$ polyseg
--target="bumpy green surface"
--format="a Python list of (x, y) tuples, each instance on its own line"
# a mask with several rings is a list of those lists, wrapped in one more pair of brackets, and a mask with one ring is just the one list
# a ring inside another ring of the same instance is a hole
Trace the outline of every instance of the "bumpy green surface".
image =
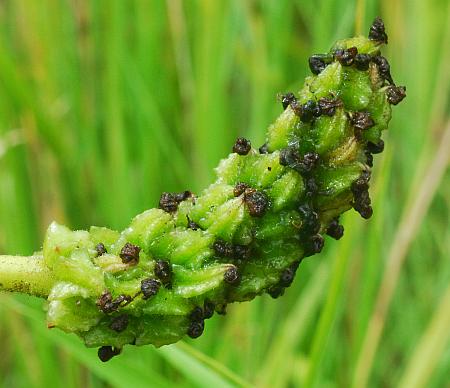
[[(222, 314), (228, 303), (250, 300), (266, 292), (277, 298), (291, 282), (302, 258), (320, 252), (323, 245), (323, 235), (328, 233), (338, 239), (343, 232), (337, 222), (339, 215), (354, 207), (367, 219), (372, 214), (367, 190), (372, 156), (370, 152), (379, 152), (381, 132), (386, 129), (391, 116), (392, 93), (405, 91), (390, 84), (386, 72), (380, 71), (379, 49), (382, 42), (373, 38), (358, 37), (337, 42), (328, 54), (320, 57), (325, 66), (318, 75), (309, 76), (295, 98), (283, 96), (284, 111), (268, 129), (265, 148), (234, 152), (221, 161), (216, 170), (217, 180), (198, 195), (187, 195), (168, 207), (166, 202), (135, 217), (128, 228), (121, 232), (99, 227), (91, 227), (89, 231), (72, 231), (53, 222), (48, 229), (41, 256), (33, 257), (35, 269), (28, 283), (12, 280), (4, 275), (3, 288), (20, 290), (47, 297), (48, 301), (47, 325), (78, 334), (89, 347), (111, 346), (118, 349), (128, 344), (161, 346), (175, 342), (187, 334), (194, 338), (203, 331), (203, 320), (211, 315), (211, 308)], [(356, 46), (358, 54), (370, 54), (367, 70), (361, 70), (353, 63), (344, 63), (338, 50), (345, 50)], [(123, 248), (127, 242), (141, 249), (132, 260), (123, 256)], [(169, 264), (171, 275), (165, 278), (156, 268), (158, 260)], [(152, 278), (155, 294), (146, 297), (142, 286)], [(358, 112), (369, 122), (361, 126), (357, 122)], [(327, 113), (322, 106), (329, 101), (333, 106)], [(104, 307), (108, 296), (112, 304)]]

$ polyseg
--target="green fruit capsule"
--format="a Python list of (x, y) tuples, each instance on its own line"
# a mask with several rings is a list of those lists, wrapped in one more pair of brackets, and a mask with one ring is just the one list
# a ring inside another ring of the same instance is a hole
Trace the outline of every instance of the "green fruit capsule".
[(89, 231), (74, 231), (52, 222), (47, 232), (42, 252), (28, 258), (0, 256), (0, 287), (6, 290), (19, 291), (46, 297), (48, 326), (77, 334), (90, 347), (99, 347), (99, 358), (104, 362), (118, 354), (126, 344), (160, 346), (176, 342), (187, 335), (195, 339), (203, 333), (205, 322), (215, 312), (224, 313), (226, 304), (248, 300), (265, 293), (277, 298), (289, 287), (302, 260), (322, 250), (325, 233), (336, 239), (342, 238), (343, 228), (338, 222), (339, 216), (352, 207), (366, 219), (372, 215), (369, 186), (372, 155), (381, 152), (384, 146), (381, 136), (391, 117), (391, 104), (396, 105), (405, 97), (405, 88), (394, 84), (387, 59), (380, 56), (380, 46), (387, 41), (383, 23), (377, 18), (368, 38), (360, 36), (338, 41), (328, 53), (314, 55), (308, 60), (312, 73), (297, 94), (287, 93), (281, 97), (283, 112), (268, 129), (265, 144), (258, 153), (247, 139), (238, 138), (230, 155), (221, 161), (216, 169), (217, 180), (197, 196), (188, 191), (162, 194), (158, 208), (148, 210), (135, 217), (123, 232), (92, 226)]

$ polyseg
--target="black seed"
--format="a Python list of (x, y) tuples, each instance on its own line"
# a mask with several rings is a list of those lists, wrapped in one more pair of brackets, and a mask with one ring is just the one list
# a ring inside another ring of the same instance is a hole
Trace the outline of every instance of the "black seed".
[(385, 27), (384, 23), (380, 17), (376, 17), (371, 26), (369, 32), (369, 36), (368, 36), (370, 40), (373, 40), (378, 42), (387, 44), (388, 42), (388, 37), (385, 31)]
[(234, 267), (230, 267), (224, 274), (224, 281), (229, 284), (234, 285), (240, 284), (239, 283), (241, 279), (239, 272), (237, 268), (233, 266)]
[(128, 264), (128, 263), (137, 264), (139, 261), (139, 254), (141, 249), (137, 246), (127, 242), (122, 249), (119, 256), (122, 260), (123, 263)]
[(294, 102), (298, 101), (297, 100), (295, 96), (292, 92), (291, 92), (281, 95), (281, 100), (283, 108), (284, 109), (285, 109)]
[(249, 214), (253, 217), (262, 217), (266, 211), (269, 203), (267, 196), (263, 192), (252, 189), (247, 189), (244, 194), (244, 201), (247, 207)]
[(98, 243), (100, 244), (97, 244), (95, 248), (97, 252), (98, 257), (99, 256), (101, 256), (106, 253), (107, 253), (107, 251), (105, 245), (102, 243)]
[(109, 313), (113, 311), (114, 309), (114, 305), (113, 307), (112, 300), (113, 300), (112, 295), (109, 291), (106, 291), (102, 293), (102, 294), (99, 298), (96, 303), (99, 308), (99, 309), (105, 313)]
[(370, 152), (366, 150), (365, 152), (366, 158), (366, 164), (370, 167), (374, 166), (373, 165), (373, 156)]
[(215, 309), (215, 305), (212, 302), (205, 300), (204, 304), (203, 313), (203, 317), (204, 319), (208, 319), (212, 317), (214, 313)]
[(200, 321), (195, 321), (191, 322), (187, 332), (188, 336), (194, 339), (195, 338), (197, 338), (202, 335), (202, 334), (204, 330), (204, 321), (202, 320)]
[(321, 58), (321, 55), (312, 55), (309, 59), (308, 61), (311, 72), (316, 75), (320, 74), (326, 67), (326, 64), (323, 58)]
[(367, 149), (370, 153), (374, 154), (378, 154), (384, 151), (384, 141), (380, 139), (377, 143), (374, 143), (369, 141), (367, 144)]
[(326, 233), (331, 237), (337, 240), (338, 240), (343, 236), (344, 232), (344, 228), (343, 226), (339, 224), (339, 222), (338, 218), (334, 218), (331, 222), (328, 227)]
[(112, 295), (109, 291), (105, 291), (99, 298), (96, 303), (99, 308), (103, 313), (108, 314), (116, 311), (120, 307), (125, 306), (130, 303), (134, 299), (130, 296), (126, 295), (120, 295), (113, 300)]
[(280, 279), (280, 286), (285, 287), (289, 287), (292, 283), (295, 276), (295, 270), (291, 268), (286, 268), (282, 273)]
[(343, 104), (342, 100), (338, 99), (326, 98), (322, 98), (318, 100), (318, 105), (321, 115), (333, 116), (335, 113), (337, 107), (343, 106)]
[(305, 248), (305, 257), (307, 257), (313, 255), (317, 253), (320, 253), (324, 245), (324, 239), (320, 234), (316, 234), (316, 235), (311, 236), (308, 241)]
[(274, 299), (276, 299), (284, 294), (285, 290), (283, 287), (276, 285), (278, 286), (274, 286), (267, 290), (267, 293)]
[(402, 86), (389, 86), (386, 92), (388, 102), (393, 105), (396, 105), (402, 101), (406, 96), (406, 87)]
[(175, 199), (178, 203), (183, 201), (187, 199), (192, 196), (192, 192), (187, 190), (186, 191), (179, 193), (175, 193), (173, 194), (175, 198)]
[(143, 295), (143, 299), (145, 300), (157, 294), (159, 290), (161, 285), (160, 281), (157, 280), (152, 278), (148, 278), (141, 281), (141, 291)]
[(369, 187), (369, 183), (371, 175), (370, 171), (364, 170), (356, 180), (352, 183), (351, 188), (352, 192), (354, 193), (358, 193), (362, 192), (367, 191)]
[(175, 195), (171, 193), (163, 192), (160, 198), (159, 205), (160, 208), (165, 211), (169, 213), (175, 212), (177, 210), (179, 202), (177, 200)]
[(300, 114), (300, 120), (305, 123), (311, 122), (314, 116), (316, 116), (318, 111), (320, 112), (318, 109), (316, 102), (313, 100), (308, 100), (305, 104), (301, 105)]
[(246, 260), (250, 258), (251, 254), (251, 250), (249, 246), (241, 245), (234, 245), (233, 250), (233, 257), (239, 260)]
[(317, 165), (319, 161), (320, 158), (318, 154), (313, 152), (308, 152), (300, 159), (299, 166), (300, 172), (304, 173), (308, 173), (312, 171)]
[(352, 65), (355, 58), (358, 52), (356, 47), (350, 47), (350, 48), (343, 50), (336, 50), (335, 54), (334, 55), (336, 60), (337, 60), (344, 66), (348, 66)]
[(219, 239), (214, 242), (213, 247), (215, 254), (219, 257), (226, 257), (230, 258), (233, 257), (233, 248), (232, 244), (229, 243)]
[(129, 318), (127, 314), (125, 314), (113, 318), (109, 328), (117, 332), (121, 332), (125, 330), (127, 327), (129, 322)]
[(234, 152), (240, 155), (247, 155), (251, 149), (251, 145), (250, 141), (244, 138), (240, 137), (239, 139), (238, 137), (233, 147), (233, 152)]
[(203, 310), (199, 307), (198, 306), (194, 308), (195, 309), (191, 312), (190, 317), (191, 321), (195, 322), (199, 322), (203, 320), (203, 315), (204, 317)]
[(107, 362), (108, 361), (115, 356), (121, 353), (121, 349), (117, 348), (113, 348), (112, 346), (103, 346), (98, 349), (98, 355), (99, 359), (103, 362)]
[(298, 210), (302, 219), (301, 232), (306, 235), (312, 235), (317, 233), (320, 229), (320, 223), (318, 215), (308, 204), (304, 204), (299, 207)]
[(260, 147), (259, 148), (259, 153), (262, 154), (268, 154), (268, 146), (266, 142), (265, 144), (264, 144)]
[(351, 115), (350, 120), (355, 129), (360, 130), (360, 131), (368, 129), (375, 125), (374, 121), (371, 117), (369, 112), (353, 112)]
[(155, 264), (155, 269), (154, 267), (155, 274), (161, 281), (165, 286), (169, 285), (171, 283), (172, 277), (172, 270), (171, 266), (168, 261), (160, 260), (158, 260)]
[(380, 55), (378, 56), (377, 56), (372, 59), (375, 64), (377, 65), (379, 74), (384, 80), (388, 81), (389, 84), (394, 85), (394, 82), (390, 73), (390, 67), (389, 63), (386, 58)]
[(292, 147), (288, 147), (283, 149), (280, 151), (279, 161), (280, 165), (284, 166), (288, 166), (292, 167), (298, 164), (300, 157), (297, 151)]
[(371, 59), (371, 56), (368, 54), (357, 54), (354, 59), (354, 64), (357, 69), (361, 71), (365, 71), (368, 70)]
[(234, 196), (237, 197), (244, 193), (247, 188), (249, 188), (249, 187), (246, 183), (240, 182), (238, 182), (235, 186), (233, 192)]

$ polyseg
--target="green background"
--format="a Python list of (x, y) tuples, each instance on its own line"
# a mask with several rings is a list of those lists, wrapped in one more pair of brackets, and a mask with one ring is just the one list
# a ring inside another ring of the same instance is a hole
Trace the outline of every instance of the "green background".
[(351, 211), (342, 220), (347, 232), (339, 243), (328, 239), (323, 253), (303, 261), (293, 286), (278, 301), (265, 296), (248, 303), (230, 306), (228, 315), (208, 320), (203, 337), (159, 349), (126, 347), (122, 355), (105, 364), (98, 362), (95, 349), (86, 349), (76, 337), (46, 328), (42, 301), (29, 297), (0, 294), (0, 384), (6, 387), (44, 386), (87, 387), (201, 386), (216, 387), (240, 385), (310, 387), (450, 387), (450, 174), (446, 170), (450, 151), (449, 98), (450, 12), (448, 0), (378, 1), (208, 0), (126, 1), (13, 0), (0, 2), (0, 254), (30, 254), (40, 247), (47, 225), (54, 219), (73, 228), (86, 228), (92, 224), (122, 229), (135, 214), (156, 205), (161, 192), (190, 189), (197, 192), (214, 179), (213, 167), (230, 152), (234, 139), (241, 134), (261, 146), (266, 128), (282, 110), (276, 92), (298, 91), (308, 71), (307, 56), (326, 51), (336, 39), (367, 32), (375, 15), (384, 17), (390, 44), (383, 50), (391, 64), (394, 81), (407, 87), (407, 99), (395, 108), (383, 155), (376, 156), (371, 191), (375, 215), (367, 222)]

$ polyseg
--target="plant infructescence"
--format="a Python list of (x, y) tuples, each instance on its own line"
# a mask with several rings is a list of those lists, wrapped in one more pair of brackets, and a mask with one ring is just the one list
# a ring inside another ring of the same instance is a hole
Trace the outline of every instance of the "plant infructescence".
[(50, 225), (41, 251), (30, 257), (0, 256), (0, 287), (5, 290), (22, 292), (46, 298), (48, 302), (47, 325), (75, 333), (90, 347), (99, 347), (99, 357), (104, 362), (119, 353), (125, 344), (160, 346), (178, 341), (185, 335), (195, 338), (202, 334), (205, 320), (215, 313), (224, 314), (228, 303), (246, 301), (266, 292), (277, 298), (291, 284), (301, 260), (322, 250), (325, 234), (338, 240), (344, 233), (338, 217), (352, 207), (366, 219), (373, 215), (368, 191), (373, 155), (383, 151), (382, 131), (386, 129), (391, 116), (391, 107), (405, 98), (405, 88), (395, 85), (390, 73), (389, 63), (380, 53), (380, 47), (388, 41), (382, 20), (375, 19), (368, 38), (360, 36), (336, 42), (328, 53), (310, 56), (309, 63), (312, 74), (298, 93), (288, 93), (280, 97), (284, 111), (268, 129), (265, 145), (255, 150), (247, 139), (238, 138), (228, 158), (222, 160), (216, 170), (218, 179), (198, 196), (188, 191), (180, 193), (162, 193), (158, 208), (149, 210), (135, 217), (128, 228), (121, 232), (93, 226), (89, 231), (74, 231), (55, 223)]

